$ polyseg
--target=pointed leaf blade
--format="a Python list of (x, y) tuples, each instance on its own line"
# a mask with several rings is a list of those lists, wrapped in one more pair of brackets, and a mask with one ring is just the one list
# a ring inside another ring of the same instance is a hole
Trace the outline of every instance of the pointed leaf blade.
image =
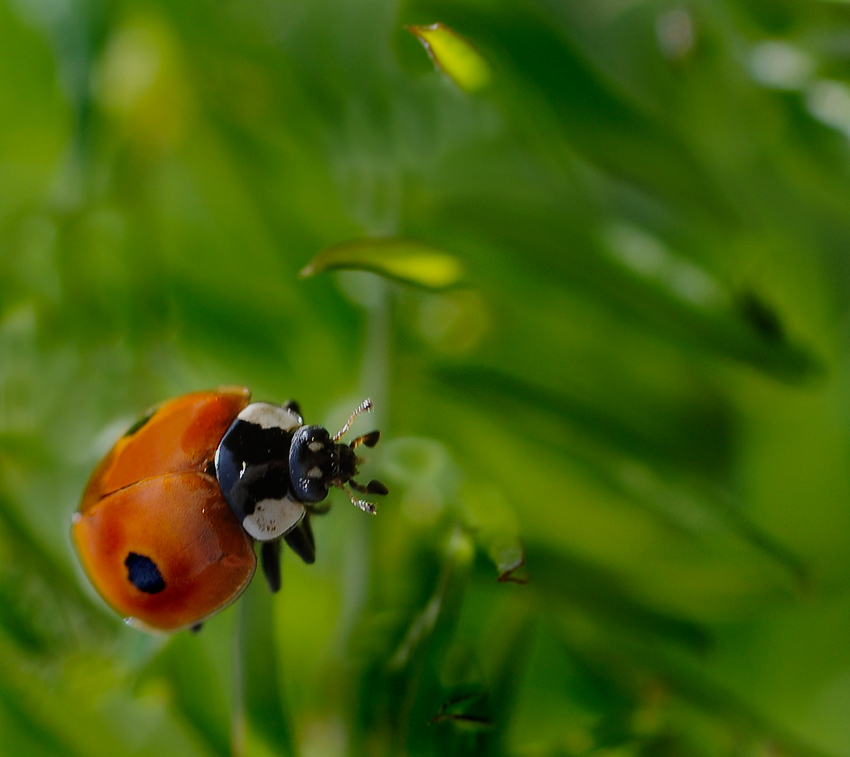
[(359, 270), (372, 272), (404, 283), (430, 290), (439, 291), (459, 286), (464, 282), (465, 272), (462, 263), (454, 256), (443, 251), (414, 241), (395, 239), (366, 239), (347, 242), (327, 248), (318, 253), (300, 272), (300, 277), (305, 278), (328, 270)]
[(462, 89), (470, 93), (482, 90), (491, 83), (491, 72), (488, 63), (472, 43), (447, 26), (441, 23), (426, 25), (410, 25), (406, 27), (423, 45), (437, 68), (443, 72)]

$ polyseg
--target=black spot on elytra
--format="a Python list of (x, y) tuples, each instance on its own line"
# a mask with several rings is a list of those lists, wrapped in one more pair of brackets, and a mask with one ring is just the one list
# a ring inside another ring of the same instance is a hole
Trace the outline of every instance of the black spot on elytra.
[(149, 557), (130, 552), (124, 562), (128, 570), (128, 579), (140, 591), (151, 594), (155, 594), (165, 589), (165, 582), (157, 566)]
[(148, 413), (139, 419), (124, 433), (124, 437), (128, 437), (131, 436), (140, 430), (155, 414), (156, 409), (148, 411)]

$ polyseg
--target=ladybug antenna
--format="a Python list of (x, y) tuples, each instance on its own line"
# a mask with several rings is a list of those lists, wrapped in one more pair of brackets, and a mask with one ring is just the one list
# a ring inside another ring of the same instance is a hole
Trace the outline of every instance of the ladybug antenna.
[(362, 511), (372, 514), (376, 514), (376, 505), (364, 499), (357, 498), (351, 490), (364, 494), (387, 495), (388, 491), (387, 486), (376, 480), (372, 480), (367, 484), (361, 484), (352, 478), (357, 472), (357, 466), (363, 461), (354, 454), (354, 450), (361, 445), (371, 448), (375, 446), (380, 438), (380, 432), (376, 430), (357, 437), (348, 445), (343, 444), (338, 441), (348, 430), (359, 414), (373, 410), (372, 400), (367, 398), (356, 408), (339, 432), (332, 437), (336, 446), (337, 462), (337, 476), (330, 483), (345, 492), (352, 503)]
[(374, 408), (371, 399), (367, 398), (354, 410), (349, 418), (340, 430), (332, 438), (335, 443), (346, 433), (357, 416), (364, 412), (370, 411)]
[[(366, 494), (387, 495), (389, 492), (386, 486), (378, 480), (373, 479), (367, 484), (361, 484), (351, 478), (347, 483), (351, 488), (358, 492)], [(352, 492), (344, 485), (339, 487), (348, 495), (351, 502), (357, 507), (365, 512), (372, 514), (376, 514), (376, 505), (363, 499), (356, 498)]]
[(352, 492), (345, 486), (338, 487), (347, 494), (352, 504), (354, 505), (363, 511), (370, 514), (377, 514), (376, 505), (363, 499), (356, 498)]

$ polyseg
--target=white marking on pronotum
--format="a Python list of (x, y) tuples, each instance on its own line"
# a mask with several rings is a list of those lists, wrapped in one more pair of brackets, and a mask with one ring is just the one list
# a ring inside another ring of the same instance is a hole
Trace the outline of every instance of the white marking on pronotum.
[(280, 499), (265, 499), (258, 502), (253, 513), (244, 518), (242, 524), (246, 532), (257, 541), (271, 541), (284, 535), (297, 525), (304, 516), (306, 511), (303, 505), (288, 498)]
[(307, 472), (307, 478), (312, 479), (317, 479), (322, 477), (322, 472), (319, 466), (315, 466)]
[(308, 444), (308, 449), (314, 452), (317, 452), (323, 449), (324, 443), (320, 441), (313, 441)]
[(302, 419), (297, 413), (281, 406), (262, 402), (248, 404), (238, 415), (239, 419), (259, 426), (264, 429), (277, 428), (288, 430), (302, 425)]

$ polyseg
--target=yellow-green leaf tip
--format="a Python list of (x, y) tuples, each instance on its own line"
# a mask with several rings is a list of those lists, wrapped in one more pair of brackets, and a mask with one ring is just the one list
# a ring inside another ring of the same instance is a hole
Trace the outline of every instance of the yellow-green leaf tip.
[(440, 291), (461, 285), (466, 277), (462, 263), (453, 255), (417, 242), (394, 239), (366, 239), (347, 242), (321, 250), (298, 274), (303, 278), (328, 270), (359, 270), (368, 271), (415, 286)]
[(482, 90), (491, 82), (491, 70), (486, 60), (472, 43), (452, 29), (441, 23), (426, 25), (409, 25), (405, 27), (421, 42), (437, 68), (442, 71), (464, 90), (471, 93)]

